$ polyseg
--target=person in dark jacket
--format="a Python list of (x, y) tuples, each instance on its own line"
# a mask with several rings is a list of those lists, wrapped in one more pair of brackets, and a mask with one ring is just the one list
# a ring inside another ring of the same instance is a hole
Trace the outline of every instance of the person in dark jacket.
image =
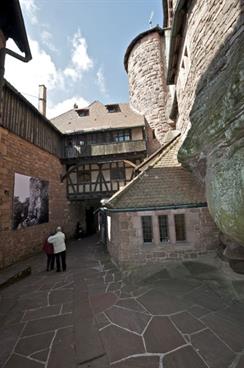
[(53, 245), (47, 241), (49, 240), (47, 238), (45, 242), (44, 241), (43, 249), (47, 256), (47, 266), (46, 271), (53, 270), (54, 270), (54, 263), (55, 259)]

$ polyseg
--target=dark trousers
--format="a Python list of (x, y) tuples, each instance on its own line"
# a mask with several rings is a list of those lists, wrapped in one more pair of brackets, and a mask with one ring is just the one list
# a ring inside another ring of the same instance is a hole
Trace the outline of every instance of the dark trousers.
[(54, 254), (47, 254), (47, 271), (55, 269), (54, 268), (54, 263), (55, 259)]
[(58, 272), (61, 271), (60, 264), (60, 259), (61, 257), (62, 270), (65, 271), (66, 271), (66, 251), (62, 251), (64, 252), (57, 253), (55, 254), (56, 262), (57, 270)]

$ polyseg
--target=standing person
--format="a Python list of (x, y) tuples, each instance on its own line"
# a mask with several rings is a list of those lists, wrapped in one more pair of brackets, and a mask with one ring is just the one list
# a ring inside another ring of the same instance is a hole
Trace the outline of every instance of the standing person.
[(54, 259), (55, 261), (54, 253), (54, 249), (52, 244), (48, 242), (48, 239), (46, 239), (45, 243), (44, 241), (43, 249), (47, 256), (47, 266), (46, 271), (53, 270), (54, 268)]
[(60, 264), (60, 259), (61, 257), (62, 269), (64, 271), (66, 271), (66, 250), (65, 239), (65, 235), (62, 231), (61, 227), (59, 225), (56, 230), (56, 234), (52, 236), (49, 237), (48, 240), (49, 243), (53, 244), (54, 252), (55, 257), (56, 261), (57, 270), (55, 271), (59, 272), (61, 271)]

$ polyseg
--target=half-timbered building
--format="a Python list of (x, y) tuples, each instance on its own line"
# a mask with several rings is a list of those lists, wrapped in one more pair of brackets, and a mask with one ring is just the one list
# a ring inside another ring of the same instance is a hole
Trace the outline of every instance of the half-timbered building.
[(100, 206), (101, 199), (108, 198), (124, 186), (132, 179), (134, 171), (134, 167), (140, 163), (145, 157), (147, 151), (145, 123), (144, 116), (133, 111), (127, 103), (104, 105), (100, 101), (95, 101), (87, 107), (82, 109), (75, 107), (69, 111), (53, 119), (52, 122), (59, 131), (63, 134), (62, 141), (63, 139), (61, 160), (65, 169), (62, 180), (66, 179), (68, 200), (79, 202), (83, 204), (84, 216), (86, 223), (82, 222), (89, 234), (95, 228), (92, 223), (92, 212)]

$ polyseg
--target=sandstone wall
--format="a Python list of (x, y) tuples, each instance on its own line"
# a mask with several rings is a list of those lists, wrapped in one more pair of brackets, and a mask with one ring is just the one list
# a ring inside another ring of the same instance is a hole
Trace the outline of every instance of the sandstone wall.
[(209, 1), (195, 1), (188, 15), (185, 33), (185, 38), (179, 63), (179, 69), (176, 86), (179, 112), (179, 118), (177, 122), (177, 128), (184, 132), (187, 137), (179, 153), (179, 159), (184, 165), (189, 167), (206, 184), (206, 194), (210, 212), (221, 231), (235, 241), (244, 245), (244, 189), (242, 176), (244, 153), (244, 144), (243, 140), (244, 132), (244, 89), (243, 76), (244, 64), (243, 53), (244, 49), (243, 14), (241, 18), (241, 7), (243, 9), (243, 2), (239, 0), (227, 1)]
[[(158, 211), (137, 212), (123, 213), (110, 213), (111, 219), (111, 240), (108, 244), (108, 249), (113, 259), (122, 267), (152, 263), (159, 263), (167, 260), (182, 259), (189, 259), (196, 258), (208, 252), (215, 251), (219, 241), (219, 232), (210, 216), (207, 208), (194, 208), (190, 209), (185, 209)], [(184, 213), (186, 225), (186, 241), (182, 242), (176, 242), (175, 235), (174, 214)], [(143, 238), (141, 220), (141, 216), (152, 216), (153, 230), (153, 243), (143, 243)], [(160, 243), (158, 220), (158, 215), (168, 215), (169, 239), (168, 243)]]
[(165, 102), (167, 89), (165, 80), (164, 51), (164, 42), (161, 34), (156, 31), (146, 35), (135, 44), (130, 53), (128, 59), (128, 70), (129, 88), (130, 104), (135, 110), (144, 115), (151, 129), (154, 130), (155, 137), (153, 142), (152, 132), (147, 134), (150, 141), (151, 151), (153, 151), (158, 148), (163, 141), (164, 133), (171, 129), (170, 125), (166, 122), (165, 113)]
[[(76, 223), (79, 219), (81, 207), (79, 204), (71, 204), (66, 198), (66, 183), (61, 183), (60, 178), (62, 171), (62, 167), (58, 158), (24, 140), (0, 127), (0, 268), (5, 267), (33, 253), (40, 251), (44, 240), (51, 231), (54, 231), (57, 225), (61, 225), (68, 237), (74, 234)], [(24, 229), (12, 230), (13, 211), (14, 173), (35, 177), (49, 182), (49, 222), (38, 225), (31, 226)]]

